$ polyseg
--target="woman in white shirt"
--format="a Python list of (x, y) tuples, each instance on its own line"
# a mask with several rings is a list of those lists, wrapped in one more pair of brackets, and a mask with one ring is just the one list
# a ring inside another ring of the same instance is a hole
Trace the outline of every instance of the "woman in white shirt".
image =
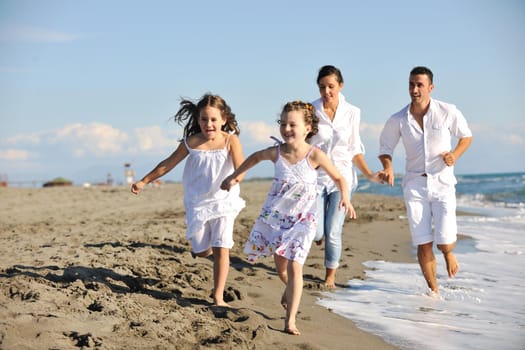
[[(380, 182), (378, 173), (372, 173), (364, 159), (364, 150), (359, 133), (360, 115), (360, 109), (347, 102), (341, 91), (344, 84), (343, 78), (339, 69), (329, 65), (322, 67), (318, 72), (317, 83), (321, 97), (313, 102), (315, 112), (319, 119), (319, 132), (308, 141), (317, 146), (326, 153), (346, 180), (348, 185), (350, 195), (357, 186), (357, 175), (353, 165), (357, 166), (362, 173), (371, 181)], [(325, 240), (325, 287), (334, 289), (336, 272), (341, 257), (342, 239), (342, 231), (345, 215), (344, 211), (337, 209), (341, 194), (329, 176), (319, 169), (318, 178), (318, 200), (317, 204), (318, 222), (317, 234), (315, 240), (319, 246)]]

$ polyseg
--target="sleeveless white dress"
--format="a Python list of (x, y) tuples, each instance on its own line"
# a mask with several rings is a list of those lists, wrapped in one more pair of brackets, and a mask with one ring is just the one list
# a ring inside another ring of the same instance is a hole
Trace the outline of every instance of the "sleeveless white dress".
[(224, 148), (215, 150), (198, 150), (190, 148), (184, 138), (184, 142), (189, 153), (185, 165), (183, 175), (184, 203), (186, 213), (185, 218), (187, 226), (187, 239), (191, 239), (194, 233), (200, 231), (204, 225), (208, 220), (226, 216), (236, 217), (245, 206), (245, 202), (240, 196), (240, 186), (233, 186), (230, 191), (220, 190), (221, 182), (234, 171), (233, 161), (228, 152), (228, 145), (230, 136), (228, 136)]
[(244, 248), (244, 252), (248, 255), (248, 260), (253, 262), (259, 257), (277, 254), (291, 260), (304, 264), (316, 232), (317, 223), (316, 216), (316, 201), (317, 171), (312, 168), (308, 160), (312, 147), (305, 158), (295, 164), (290, 164), (285, 158), (280, 156), (280, 146), (278, 146), (278, 155), (275, 164), (274, 178), (269, 192)]

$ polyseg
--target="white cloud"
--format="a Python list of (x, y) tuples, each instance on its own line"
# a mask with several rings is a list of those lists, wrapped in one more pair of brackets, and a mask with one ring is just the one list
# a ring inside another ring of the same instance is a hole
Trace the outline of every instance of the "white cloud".
[(492, 125), (475, 123), (470, 125), (473, 135), (474, 142), (493, 143), (503, 146), (520, 146), (525, 144), (525, 123), (514, 123), (511, 125), (504, 124), (497, 126)]
[(68, 125), (63, 128), (49, 133), (47, 141), (52, 144), (56, 144), (65, 145), (73, 149), (73, 154), (77, 157), (82, 157), (90, 154), (98, 157), (103, 156), (117, 154), (122, 151), (129, 137), (126, 133), (109, 125), (100, 123), (82, 124), (78, 123), (76, 124)]
[(13, 161), (24, 161), (29, 159), (30, 154), (31, 153), (26, 150), (16, 149), (9, 149), (5, 150), (0, 150), (0, 160)]
[[(9, 169), (10, 174), (49, 173), (63, 173), (94, 164), (120, 164), (125, 161), (131, 161), (135, 164), (147, 163), (148, 167), (170, 154), (177, 146), (182, 134), (182, 129), (164, 129), (158, 126), (137, 128), (128, 132), (103, 123), (78, 123), (67, 125), (58, 129), (18, 135), (0, 140), (0, 169)], [(523, 170), (520, 149), (525, 143), (525, 124), (499, 125), (472, 124), (474, 142), (461, 161), (462, 171), (472, 173), (487, 171), (485, 164), (491, 164), (491, 169), (501, 169), (505, 171)], [(246, 155), (256, 150), (270, 146), (274, 143), (269, 136), (279, 136), (279, 126), (275, 123), (245, 121), (241, 125), (241, 142)], [(379, 165), (377, 158), (379, 134), (384, 124), (375, 124), (361, 123), (361, 137), (366, 149), (365, 157), (371, 168), (376, 170)], [(396, 149), (398, 171), (402, 171), (404, 164), (404, 152), (401, 144)], [(104, 171), (119, 172), (109, 167)], [(480, 159), (487, 160), (480, 163)]]
[(369, 143), (370, 139), (374, 140), (374, 141), (378, 142), (380, 134), (382, 130), (384, 124), (373, 124), (362, 122), (360, 124), (360, 135), (362, 139), (367, 141)]
[(241, 131), (241, 135), (246, 141), (259, 143), (267, 145), (271, 142), (270, 136), (280, 137), (279, 130), (277, 123), (270, 124), (265, 122), (257, 121), (248, 121), (244, 122), (240, 125)]
[(137, 153), (138, 152), (154, 152), (158, 151), (164, 153), (168, 149), (174, 149), (180, 137), (176, 138), (167, 131), (163, 129), (158, 126), (151, 126), (153, 127), (138, 128), (134, 130), (133, 134), (134, 138), (135, 146), (130, 146), (131, 149), (135, 149)]
[(57, 43), (70, 42), (79, 39), (78, 35), (42, 28), (25, 26), (2, 26), (0, 29), (0, 41), (14, 41), (37, 42)]
[(107, 124), (99, 123), (91, 123), (87, 124), (77, 123), (68, 125), (58, 129), (29, 134), (22, 134), (10, 137), (2, 141), (1, 144), (20, 149), (33, 149), (40, 154), (51, 154), (58, 151), (62, 156), (70, 156), (76, 158), (95, 156), (99, 158), (103, 157), (144, 153), (164, 155), (175, 148), (180, 138), (171, 130), (165, 130), (157, 126), (138, 128), (129, 133)]
[(41, 135), (36, 133), (31, 133), (33, 134), (22, 134), (7, 138), (3, 143), (10, 145), (23, 144), (29, 144), (36, 145), (40, 143), (41, 141)]
[(512, 135), (508, 135), (503, 139), (505, 140), (507, 144), (514, 145), (524, 145), (525, 143), (525, 138), (522, 136), (524, 135), (510, 134)]

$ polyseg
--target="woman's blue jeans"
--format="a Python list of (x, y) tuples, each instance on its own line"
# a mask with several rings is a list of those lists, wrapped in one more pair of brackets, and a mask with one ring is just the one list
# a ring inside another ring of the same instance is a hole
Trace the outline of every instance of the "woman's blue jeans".
[(342, 229), (345, 218), (344, 208), (339, 211), (338, 206), (341, 198), (341, 194), (339, 191), (335, 191), (328, 194), (324, 188), (322, 193), (317, 196), (317, 209), (318, 225), (316, 235), (314, 240), (318, 241), (324, 238), (325, 242), (325, 268), (334, 269), (338, 268), (342, 250)]

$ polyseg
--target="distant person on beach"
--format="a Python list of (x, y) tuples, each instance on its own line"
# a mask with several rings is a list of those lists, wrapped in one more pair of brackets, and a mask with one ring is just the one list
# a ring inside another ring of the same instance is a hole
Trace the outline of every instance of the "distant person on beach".
[[(394, 185), (394, 173), (392, 165), (392, 159), (395, 148), (401, 138), (405, 149), (406, 157), (405, 175), (402, 182), (403, 192), (413, 244), (417, 246), (417, 256), (422, 272), (431, 292), (438, 293), (436, 266), (436, 259), (432, 249), (434, 240), (439, 250), (443, 253), (449, 278), (454, 277), (458, 271), (459, 264), (453, 252), (457, 238), (456, 207), (454, 165), (471, 144), (472, 134), (465, 118), (456, 106), (431, 98), (431, 93), (434, 87), (432, 71), (428, 68), (419, 66), (412, 69), (409, 76), (409, 91), (411, 103), (390, 117), (385, 124), (380, 136), (380, 144), (379, 157), (384, 169), (381, 173), (382, 179), (390, 185)], [(452, 136), (459, 138), (456, 147), (452, 149)]]
[(252, 262), (262, 256), (273, 256), (278, 275), (286, 287), (280, 303), (286, 308), (285, 332), (294, 335), (301, 334), (296, 326), (296, 316), (300, 302), (303, 286), (302, 269), (315, 235), (317, 223), (316, 197), (317, 169), (321, 168), (330, 176), (342, 194), (338, 207), (343, 213), (347, 213), (351, 219), (356, 217), (355, 211), (350, 202), (346, 181), (324, 153), (319, 148), (309, 145), (306, 140), (317, 132), (318, 120), (314, 113), (313, 105), (299, 101), (286, 103), (281, 113), (279, 123), (281, 136), (285, 141), (276, 145), (253, 153), (242, 163), (236, 171), (225, 179), (221, 187), (229, 191), (233, 190), (248, 170), (260, 162), (266, 160), (273, 161), (275, 169), (274, 179), (260, 214), (256, 221), (245, 246), (244, 251)]
[(137, 195), (143, 187), (172, 170), (178, 164), (187, 157), (183, 174), (184, 202), (186, 213), (187, 239), (191, 241), (193, 256), (206, 257), (213, 256), (214, 266), (214, 280), (213, 299), (216, 306), (229, 306), (224, 300), (223, 296), (228, 275), (230, 262), (229, 253), (234, 244), (233, 237), (234, 220), (245, 204), (238, 187), (228, 192), (222, 191), (220, 187), (221, 181), (238, 167), (244, 159), (241, 144), (237, 136), (240, 131), (234, 114), (223, 99), (218, 95), (205, 94), (196, 105), (190, 100), (181, 100), (181, 107), (174, 118), (179, 124), (184, 124), (184, 137), (175, 151), (139, 181), (132, 185), (131, 191)]
[[(364, 158), (364, 148), (362, 144), (359, 131), (360, 121), (360, 109), (350, 104), (341, 92), (344, 84), (342, 73), (339, 69), (330, 65), (320, 67), (317, 78), (320, 98), (313, 102), (315, 113), (319, 120), (319, 132), (310, 139), (309, 143), (317, 146), (325, 152), (348, 183), (350, 196), (357, 186), (357, 175), (353, 164), (372, 182), (380, 182), (379, 173), (373, 173), (369, 168)], [(338, 209), (341, 193), (328, 174), (320, 169), (318, 179), (318, 215), (319, 223), (315, 240), (318, 246), (325, 242), (325, 287), (330, 288), (335, 288), (336, 269), (338, 268), (342, 251), (342, 231), (345, 218), (344, 212)]]
[(128, 163), (126, 163), (125, 166), (125, 176), (126, 184), (129, 185), (133, 184), (133, 183), (135, 176), (135, 171), (129, 167), (132, 166)]

